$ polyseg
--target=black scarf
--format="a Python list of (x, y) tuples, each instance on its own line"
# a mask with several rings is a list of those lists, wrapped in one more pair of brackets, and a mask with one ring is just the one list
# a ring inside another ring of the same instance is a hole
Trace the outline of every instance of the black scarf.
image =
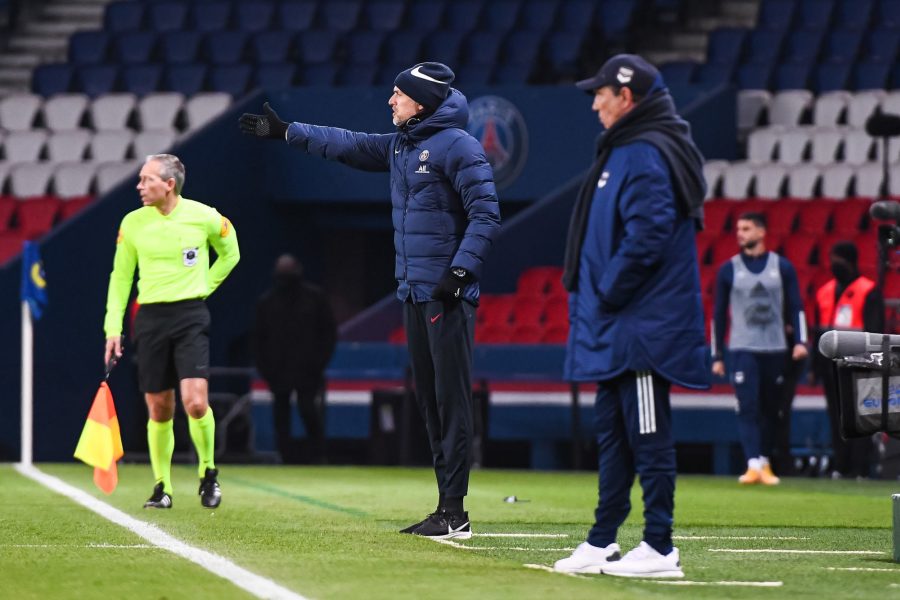
[(590, 209), (598, 179), (613, 148), (639, 141), (650, 143), (659, 150), (668, 165), (678, 208), (686, 215), (694, 218), (698, 231), (703, 225), (703, 201), (707, 190), (702, 171), (703, 158), (690, 136), (690, 125), (677, 115), (673, 101), (667, 90), (662, 89), (642, 101), (601, 135), (596, 150), (597, 158), (588, 173), (578, 193), (569, 226), (564, 263), (563, 284), (568, 291), (576, 290), (580, 255), (584, 240)]

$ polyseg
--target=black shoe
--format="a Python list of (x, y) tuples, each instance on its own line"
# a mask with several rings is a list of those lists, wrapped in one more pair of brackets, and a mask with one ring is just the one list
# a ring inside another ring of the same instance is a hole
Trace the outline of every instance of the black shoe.
[(208, 508), (217, 508), (221, 502), (221, 491), (217, 479), (218, 470), (214, 469), (206, 468), (204, 477), (200, 481), (199, 492), (202, 506)]
[(154, 488), (153, 493), (149, 499), (144, 503), (143, 508), (153, 508), (170, 509), (173, 503), (170, 495), (164, 492), (164, 487), (163, 483), (158, 483)]
[(454, 538), (465, 539), (471, 538), (472, 534), (471, 528), (467, 512), (450, 512), (443, 510), (429, 516), (418, 528), (413, 531), (413, 535), (418, 535), (435, 539), (450, 539)]
[(426, 523), (430, 519), (438, 513), (432, 513), (428, 515), (427, 514), (426, 518), (405, 528), (400, 530), (399, 533), (409, 534), (413, 534), (418, 528)]

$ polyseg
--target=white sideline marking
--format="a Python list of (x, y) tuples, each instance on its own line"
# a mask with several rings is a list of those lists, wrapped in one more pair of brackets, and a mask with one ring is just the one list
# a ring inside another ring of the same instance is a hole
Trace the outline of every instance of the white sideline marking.
[(438, 543), (461, 549), (479, 551), (498, 551), (502, 550), (511, 551), (537, 551), (560, 552), (573, 551), (575, 548), (535, 548), (513, 547), (494, 547), (472, 546), (461, 544), (450, 539), (444, 539), (428, 538)]
[(722, 586), (745, 587), (779, 587), (783, 586), (783, 581), (695, 581), (673, 580), (651, 579), (639, 579), (639, 581), (664, 585), (701, 586)]
[(877, 551), (855, 550), (804, 550), (782, 549), (737, 549), (711, 548), (707, 551), (714, 552), (745, 553), (774, 553), (797, 554), (814, 554), (831, 555), (835, 554), (842, 555), (883, 555), (885, 552)]
[(900, 568), (884, 568), (862, 567), (822, 567), (827, 570), (838, 571), (849, 571), (872, 572), (887, 572), (900, 573)]
[(533, 564), (523, 564), (524, 567), (531, 569), (539, 570), (549, 572), (551, 573), (564, 575), (577, 578), (587, 579), (591, 579), (592, 577), (586, 575), (574, 573), (568, 573), (554, 570), (553, 568), (545, 565)]
[(473, 536), (482, 537), (513, 538), (564, 538), (568, 537), (568, 534), (547, 534), (525, 533), (473, 533)]
[(808, 540), (811, 539), (807, 537), (785, 536), (773, 536), (769, 537), (765, 536), (672, 536), (672, 540), (765, 540), (769, 541), (774, 540)]
[(62, 548), (66, 547), (81, 548), (119, 549), (154, 549), (157, 547), (146, 544), (119, 545), (100, 543), (102, 544), (89, 543), (91, 544), (0, 544), (0, 547), (25, 548)]
[(253, 573), (214, 553), (191, 546), (164, 532), (156, 526), (139, 520), (95, 498), (82, 490), (70, 485), (55, 477), (45, 474), (34, 466), (18, 463), (14, 466), (19, 473), (68, 498), (112, 522), (129, 530), (152, 544), (189, 560), (214, 574), (223, 578), (258, 598), (274, 599), (307, 600), (302, 596), (279, 585), (273, 581)]

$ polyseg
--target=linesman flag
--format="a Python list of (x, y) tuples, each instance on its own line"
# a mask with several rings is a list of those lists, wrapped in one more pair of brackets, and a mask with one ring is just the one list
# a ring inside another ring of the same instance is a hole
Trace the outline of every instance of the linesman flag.
[(115, 491), (118, 481), (116, 461), (124, 455), (119, 425), (112, 395), (106, 381), (102, 382), (93, 402), (84, 428), (73, 456), (94, 468), (94, 481), (98, 488), (108, 495)]
[(29, 304), (32, 317), (36, 320), (41, 318), (43, 310), (47, 303), (46, 282), (38, 245), (34, 242), (26, 241), (23, 247), (21, 287), (21, 299)]

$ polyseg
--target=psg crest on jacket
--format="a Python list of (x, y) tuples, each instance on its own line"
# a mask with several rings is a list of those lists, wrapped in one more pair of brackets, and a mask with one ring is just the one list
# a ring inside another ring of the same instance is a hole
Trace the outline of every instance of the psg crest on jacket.
[(467, 131), (480, 142), (493, 169), (496, 189), (504, 189), (513, 184), (520, 174), (527, 159), (528, 147), (528, 136), (524, 120), (519, 110), (510, 102), (498, 96), (482, 96), (471, 101), (469, 105), (470, 116)]

